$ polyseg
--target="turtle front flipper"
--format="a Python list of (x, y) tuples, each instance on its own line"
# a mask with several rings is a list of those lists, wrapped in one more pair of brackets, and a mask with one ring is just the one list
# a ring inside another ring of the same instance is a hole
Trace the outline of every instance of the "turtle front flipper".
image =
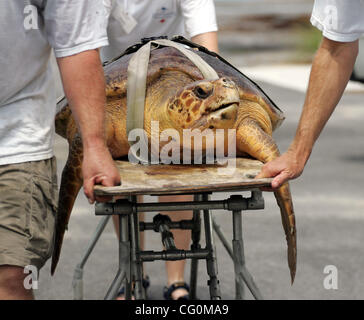
[(81, 172), (82, 165), (83, 151), (81, 137), (77, 134), (70, 145), (68, 159), (62, 173), (61, 183), (59, 197), (58, 210), (56, 220), (54, 244), (54, 248), (52, 256), (51, 273), (53, 275), (55, 271), (60, 255), (64, 234), (67, 228), (73, 206), (79, 191), (82, 185), (82, 170)]
[[(249, 117), (242, 120), (237, 127), (236, 140), (237, 138), (237, 152), (249, 154), (251, 156), (265, 163), (274, 159), (280, 155), (278, 148), (272, 137), (261, 128), (260, 123)], [(297, 250), (296, 241), (296, 228), (294, 210), (288, 182), (284, 184), (284, 185), (274, 192), (275, 197), (280, 208), (283, 227), (285, 232), (288, 249), (288, 261), (291, 277), (291, 282), (293, 283), (296, 271)]]

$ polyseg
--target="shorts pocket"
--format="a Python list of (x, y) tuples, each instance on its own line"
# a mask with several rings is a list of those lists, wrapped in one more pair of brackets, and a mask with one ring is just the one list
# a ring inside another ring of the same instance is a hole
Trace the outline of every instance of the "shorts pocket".
[[(52, 181), (47, 177), (38, 175), (35, 173), (32, 178), (31, 207), (29, 221), (29, 232), (30, 234), (28, 251), (30, 251), (40, 256), (45, 261), (51, 256), (53, 248), (53, 242), (55, 223), (55, 219), (57, 210), (58, 192), (56, 177), (54, 181)], [(50, 166), (50, 159), (46, 165)]]

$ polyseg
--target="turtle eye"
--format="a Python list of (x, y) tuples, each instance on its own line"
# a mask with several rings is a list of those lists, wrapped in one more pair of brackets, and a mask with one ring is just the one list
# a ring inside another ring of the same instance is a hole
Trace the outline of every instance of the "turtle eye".
[(205, 99), (211, 95), (212, 91), (212, 89), (206, 89), (200, 86), (196, 86), (193, 91), (196, 96), (201, 99)]

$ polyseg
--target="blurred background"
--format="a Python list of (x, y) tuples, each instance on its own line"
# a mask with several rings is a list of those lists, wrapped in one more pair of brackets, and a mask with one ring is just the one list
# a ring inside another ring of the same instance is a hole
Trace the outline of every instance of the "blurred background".
[[(266, 210), (245, 213), (243, 224), (247, 267), (251, 272), (264, 297), (268, 299), (364, 299), (364, 194), (364, 88), (362, 83), (351, 81), (338, 107), (318, 141), (302, 177), (292, 182), (291, 186), (296, 215), (298, 235), (298, 261), (296, 281), (291, 287), (286, 257), (286, 244), (278, 207), (271, 193), (265, 193)], [(219, 27), (219, 43), (221, 55), (258, 83), (285, 113), (287, 119), (273, 135), (281, 150), (285, 151), (293, 139), (304, 100), (312, 58), (321, 40), (321, 33), (311, 26), (309, 19), (313, 4), (313, 0), (237, 0), (233, 1), (215, 0)], [(40, 299), (72, 299), (72, 279), (73, 271), (87, 245), (99, 220), (81, 192), (74, 208), (57, 272), (52, 279), (49, 274), (49, 262), (41, 272), (40, 283), (35, 295)], [(85, 299), (102, 299), (117, 270), (117, 245), (112, 225), (109, 223), (85, 269), (84, 280)], [(217, 241), (219, 273), (223, 299), (234, 299), (233, 265), (221, 244)], [(165, 279), (163, 261), (146, 264), (146, 273), (151, 277), (150, 299), (161, 299)], [(58, 160), (59, 176), (66, 160), (68, 147), (65, 141), (57, 137), (55, 150)], [(217, 211), (214, 215), (229, 239), (231, 238), (231, 216), (228, 212)], [(204, 263), (200, 263), (198, 295), (202, 299), (208, 299), (206, 268)], [(327, 266), (334, 266), (337, 270), (337, 289), (324, 288), (330, 275), (324, 272)], [(161, 250), (159, 234), (147, 233), (147, 249)], [(213, 199), (227, 198), (227, 194), (214, 194)], [(146, 201), (157, 201), (151, 197), (146, 197)], [(146, 214), (149, 221), (154, 214)], [(248, 292), (247, 299), (253, 299)], [(186, 278), (190, 275), (187, 267)]]
[(319, 43), (322, 34), (310, 25), (309, 19), (313, 4), (313, 0), (294, 0), (290, 1), (274, 0), (237, 0), (233, 1), (223, 0), (215, 0), (219, 26), (219, 44), (222, 55), (229, 57), (233, 64), (243, 66), (248, 66), (273, 63), (309, 63)]

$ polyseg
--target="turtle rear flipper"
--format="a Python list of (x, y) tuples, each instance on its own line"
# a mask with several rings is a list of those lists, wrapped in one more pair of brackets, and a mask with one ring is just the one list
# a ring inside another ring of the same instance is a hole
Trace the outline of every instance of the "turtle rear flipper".
[[(237, 128), (237, 151), (249, 154), (251, 156), (265, 163), (274, 159), (280, 155), (278, 148), (272, 137), (263, 130), (256, 120), (248, 117), (241, 122)], [(294, 212), (291, 194), (288, 183), (287, 183), (274, 192), (275, 197), (280, 208), (283, 227), (285, 232), (288, 249), (288, 261), (291, 277), (291, 283), (293, 283), (295, 277), (296, 271), (297, 250), (296, 243), (296, 229)]]
[[(70, 107), (69, 108), (68, 104), (64, 106), (57, 112), (55, 119), (55, 127), (56, 133), (66, 139), (67, 139), (67, 130), (70, 121), (73, 121), (72, 114)], [(57, 106), (58, 108), (58, 103)]]
[(54, 248), (52, 256), (51, 273), (53, 275), (55, 271), (60, 255), (63, 240), (65, 231), (66, 231), (74, 203), (77, 197), (79, 191), (82, 185), (82, 176), (81, 169), (82, 165), (83, 151), (81, 138), (78, 134), (73, 140), (70, 146), (69, 151), (68, 159), (62, 173), (61, 183), (59, 195), (58, 212), (57, 211), (54, 242)]
[(288, 246), (288, 250), (287, 254), (288, 258), (288, 264), (290, 269), (291, 275), (291, 283), (293, 283), (295, 278), (296, 270), (297, 253), (296, 236), (296, 229), (295, 218), (289, 184), (285, 183), (276, 191), (274, 193), (277, 203), (280, 208), (281, 212), (282, 223), (285, 233)]

